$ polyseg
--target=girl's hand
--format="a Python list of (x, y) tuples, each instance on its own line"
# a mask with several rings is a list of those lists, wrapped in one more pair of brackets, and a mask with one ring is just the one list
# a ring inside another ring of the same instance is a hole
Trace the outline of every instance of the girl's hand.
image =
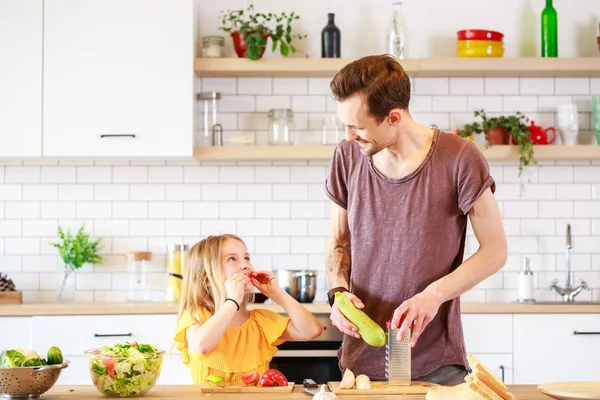
[(227, 297), (233, 299), (241, 305), (244, 299), (245, 293), (245, 287), (246, 283), (250, 281), (250, 278), (243, 273), (239, 272), (232, 275), (225, 281), (225, 285), (226, 293)]
[(271, 296), (281, 289), (275, 279), (275, 277), (272, 273), (265, 271), (255, 271), (249, 275), (254, 286), (262, 293), (268, 297), (273, 297)]

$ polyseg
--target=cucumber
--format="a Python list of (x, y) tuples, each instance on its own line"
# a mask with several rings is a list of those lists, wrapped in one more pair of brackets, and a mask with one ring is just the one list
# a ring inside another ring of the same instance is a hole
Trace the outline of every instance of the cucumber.
[(366, 343), (375, 347), (380, 347), (385, 345), (387, 341), (387, 336), (384, 330), (378, 325), (365, 313), (354, 305), (344, 293), (338, 292), (335, 295), (334, 305), (335, 304), (346, 318), (350, 322), (356, 326), (358, 332)]
[(54, 346), (53, 346), (49, 348), (47, 355), (47, 362), (49, 365), (58, 364), (62, 364), (63, 362), (63, 356), (61, 351), (58, 347)]

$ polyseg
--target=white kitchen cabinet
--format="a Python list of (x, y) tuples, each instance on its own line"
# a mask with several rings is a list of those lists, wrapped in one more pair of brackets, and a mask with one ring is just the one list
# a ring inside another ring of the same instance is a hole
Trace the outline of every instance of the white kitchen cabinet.
[(34, 348), (43, 351), (51, 346), (55, 345), (60, 347), (64, 356), (70, 363), (69, 367), (62, 372), (59, 380), (59, 384), (90, 384), (90, 378), (88, 370), (88, 362), (84, 352), (88, 349), (119, 343), (135, 341), (152, 344), (166, 351), (162, 369), (157, 384), (191, 384), (191, 376), (187, 367), (181, 363), (181, 355), (175, 348), (168, 354), (176, 326), (177, 314), (145, 314), (140, 315), (60, 316), (33, 316), (33, 336), (32, 340)]
[(475, 356), (494, 373), (507, 384), (512, 384), (513, 380), (513, 314), (462, 314), (461, 316), (467, 353)]
[(514, 316), (514, 384), (537, 384), (560, 381), (575, 381), (598, 380), (599, 376), (597, 365), (597, 361), (600, 357), (600, 314), (519, 314)]
[(19, 157), (42, 156), (42, 56), (43, 0), (0, 0), (0, 53), (2, 57), (0, 64), (0, 157)]
[(498, 354), (474, 353), (470, 353), (478, 359), (500, 379), (504, 381), (505, 384), (513, 384), (514, 380), (513, 373), (514, 373), (513, 366), (513, 354), (504, 353)]
[(194, 45), (193, 0), (45, 0), (44, 17), (43, 128), (43, 156), (191, 156), (193, 152), (194, 88), (193, 77)]
[(165, 359), (160, 376), (157, 382), (157, 385), (183, 385), (187, 384), (192, 385), (193, 383), (189, 368), (181, 362), (181, 354), (171, 354), (170, 356), (166, 356)]
[(2, 329), (0, 329), (0, 350), (15, 348), (32, 348), (32, 317), (3, 317), (1, 320)]
[(462, 319), (465, 342), (466, 349), (468, 353), (484, 353), (507, 354), (512, 354), (513, 350), (513, 314), (462, 314)]
[[(177, 314), (146, 314), (142, 315), (56, 316), (33, 316), (33, 334), (32, 338), (35, 348), (44, 349), (53, 346), (59, 346), (65, 356), (72, 356), (83, 355), (86, 350), (116, 343), (130, 342), (134, 341), (151, 344), (168, 351), (171, 345), (176, 326)], [(178, 354), (174, 348), (173, 353)]]

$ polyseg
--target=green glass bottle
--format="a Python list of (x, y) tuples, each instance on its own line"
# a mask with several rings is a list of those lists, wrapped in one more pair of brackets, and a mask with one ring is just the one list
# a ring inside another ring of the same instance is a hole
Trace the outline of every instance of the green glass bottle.
[(542, 53), (542, 57), (558, 57), (558, 40), (557, 13), (552, 3), (552, 0), (546, 0), (546, 6), (542, 13), (541, 19)]

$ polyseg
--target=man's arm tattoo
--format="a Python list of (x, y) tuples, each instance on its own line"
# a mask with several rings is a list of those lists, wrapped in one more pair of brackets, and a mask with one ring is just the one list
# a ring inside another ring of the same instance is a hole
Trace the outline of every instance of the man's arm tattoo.
[(348, 279), (349, 277), (351, 260), (350, 259), (350, 246), (336, 245), (330, 253), (328, 259), (328, 266), (329, 272), (333, 273), (335, 272), (337, 276)]

